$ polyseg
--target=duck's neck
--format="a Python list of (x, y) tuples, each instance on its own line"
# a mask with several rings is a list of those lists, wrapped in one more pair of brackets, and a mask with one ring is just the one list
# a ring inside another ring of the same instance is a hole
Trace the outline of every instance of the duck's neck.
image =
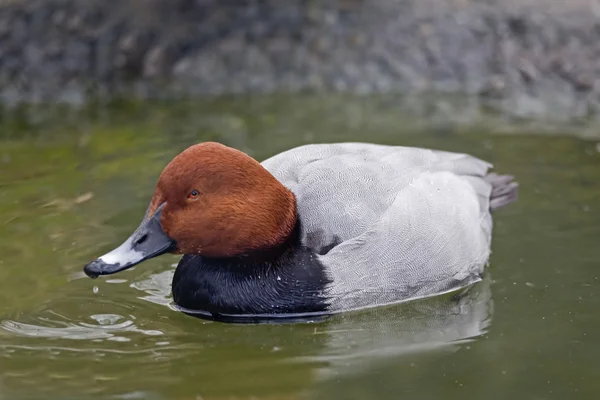
[(300, 244), (298, 238), (298, 224), (286, 241), (278, 247), (247, 254), (242, 257), (220, 258), (209, 258), (196, 255), (185, 255), (179, 263), (174, 275), (172, 289), (175, 302), (183, 308), (208, 314), (215, 318), (230, 315), (266, 315), (323, 312), (327, 310), (327, 301), (326, 288), (330, 282), (323, 267), (316, 254)]

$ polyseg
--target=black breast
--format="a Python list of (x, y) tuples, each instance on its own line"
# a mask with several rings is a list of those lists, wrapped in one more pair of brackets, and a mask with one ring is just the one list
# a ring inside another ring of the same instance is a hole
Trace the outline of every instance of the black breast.
[(178, 265), (174, 276), (172, 289), (175, 302), (183, 308), (209, 314), (216, 318), (220, 315), (253, 315), (268, 314), (272, 315), (326, 312), (328, 307), (327, 302), (326, 287), (330, 282), (322, 265), (316, 255), (305, 247), (293, 246), (274, 259), (260, 261), (247, 257), (220, 259), (208, 258), (196, 255), (185, 255)]

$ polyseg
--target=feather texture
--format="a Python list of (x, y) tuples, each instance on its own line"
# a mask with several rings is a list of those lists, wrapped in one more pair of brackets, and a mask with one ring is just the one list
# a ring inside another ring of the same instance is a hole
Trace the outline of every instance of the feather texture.
[(331, 311), (377, 306), (455, 290), (478, 281), (489, 256), (492, 226), (490, 200), (493, 184), (485, 179), (491, 165), (470, 155), (416, 148), (358, 143), (308, 145), (295, 148), (265, 160), (262, 165), (295, 194), (301, 226), (301, 242), (317, 253), (332, 282), (327, 288)]

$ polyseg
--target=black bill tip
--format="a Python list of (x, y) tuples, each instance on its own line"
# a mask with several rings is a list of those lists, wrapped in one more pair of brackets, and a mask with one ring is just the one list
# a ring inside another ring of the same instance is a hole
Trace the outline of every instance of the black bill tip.
[(84, 267), (84, 273), (90, 278), (94, 279), (101, 275), (110, 275), (128, 268), (134, 265), (126, 265), (122, 266), (118, 264), (110, 264), (106, 263), (100, 259), (98, 259), (91, 262)]

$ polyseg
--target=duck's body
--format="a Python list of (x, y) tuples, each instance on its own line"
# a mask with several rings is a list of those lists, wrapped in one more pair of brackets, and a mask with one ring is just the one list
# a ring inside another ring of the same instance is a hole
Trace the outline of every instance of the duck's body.
[[(517, 185), (508, 177), (487, 174), (490, 164), (468, 155), (414, 148), (355, 143), (302, 146), (279, 154), (263, 162), (260, 175), (265, 174), (265, 184), (244, 182), (232, 189), (217, 184), (219, 223), (225, 217), (231, 225), (246, 217), (243, 208), (250, 205), (260, 218), (244, 221), (237, 233), (226, 225), (212, 233), (220, 239), (198, 239), (196, 245), (188, 245), (191, 227), (181, 239), (172, 238), (163, 212), (161, 221), (167, 236), (190, 248), (177, 267), (173, 283), (174, 301), (182, 307), (217, 314), (288, 314), (312, 312), (333, 312), (388, 304), (453, 291), (478, 281), (489, 258), (492, 226), (491, 211), (516, 199)], [(186, 168), (174, 164), (162, 174), (182, 181)], [(160, 203), (168, 204), (164, 193), (172, 189), (159, 182), (160, 200), (153, 200), (155, 213)], [(237, 163), (233, 180), (241, 179), (248, 169)], [(92, 274), (112, 273), (109, 268), (97, 268)], [(285, 194), (270, 190), (272, 185), (287, 189)], [(220, 150), (223, 146), (202, 149), (203, 153)], [(235, 196), (245, 204), (228, 204)], [(225, 202), (231, 213), (219, 212)], [(223, 178), (220, 166), (215, 176)], [(207, 164), (200, 155), (196, 162)], [(231, 240), (229, 248), (220, 242)]]

